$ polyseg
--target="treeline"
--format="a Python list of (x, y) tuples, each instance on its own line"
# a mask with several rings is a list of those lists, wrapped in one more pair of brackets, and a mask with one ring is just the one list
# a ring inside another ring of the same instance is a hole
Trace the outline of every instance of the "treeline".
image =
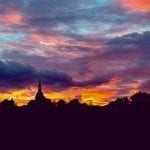
[(43, 113), (50, 113), (59, 112), (63, 113), (68, 112), (76, 112), (80, 113), (85, 111), (98, 112), (109, 112), (113, 113), (120, 112), (130, 112), (138, 111), (143, 112), (150, 111), (150, 94), (143, 92), (139, 92), (129, 97), (131, 98), (126, 97), (118, 98), (114, 101), (110, 102), (108, 105), (104, 106), (90, 106), (86, 104), (81, 104), (79, 100), (78, 99), (74, 99), (67, 103), (63, 100), (58, 101), (57, 103), (53, 103), (50, 99), (32, 100), (26, 105), (21, 106), (17, 106), (14, 100), (9, 100), (5, 99), (4, 101), (0, 102), (0, 113), (3, 112), (9, 113), (10, 112), (24, 112)]
[(0, 103), (0, 120), (2, 119), (10, 121), (12, 118), (15, 120), (13, 123), (17, 122), (21, 118), (25, 124), (30, 120), (30, 123), (33, 124), (36, 122), (41, 122), (41, 120), (47, 124), (51, 122), (56, 123), (54, 122), (58, 122), (62, 124), (67, 124), (71, 123), (78, 124), (77, 122), (81, 122), (79, 123), (83, 125), (86, 123), (87, 125), (91, 125), (91, 122), (95, 122), (97, 126), (100, 125), (104, 124), (105, 127), (110, 124), (115, 126), (121, 123), (124, 127), (125, 124), (130, 125), (126, 122), (130, 122), (131, 125), (136, 124), (140, 124), (145, 121), (146, 121), (148, 125), (150, 121), (150, 94), (142, 92), (138, 92), (129, 98), (127, 97), (118, 98), (114, 101), (105, 106), (90, 106), (86, 104), (81, 104), (78, 99), (74, 99), (68, 103), (67, 104), (64, 100), (60, 100), (58, 103), (54, 103), (49, 99), (44, 99), (32, 100), (26, 105), (20, 107), (16, 105), (14, 101), (12, 100), (5, 100)]
[[(128, 97), (119, 98), (112, 102), (108, 105), (103, 107), (97, 106), (89, 106), (85, 104), (80, 104), (79, 100), (75, 99), (66, 104), (62, 99), (57, 103), (53, 103), (48, 99), (34, 100), (30, 101), (27, 105), (20, 107), (16, 106), (14, 101), (5, 100), (0, 103), (0, 134), (2, 137), (2, 141), (6, 135), (6, 142), (5, 147), (8, 146), (12, 150), (12, 144), (17, 145), (18, 147), (18, 143), (22, 145), (21, 150), (24, 146), (27, 149), (31, 149), (31, 145), (33, 146), (32, 149), (75, 149), (97, 149), (93, 146), (99, 147), (99, 149), (106, 148), (113, 149), (114, 144), (116, 146), (122, 145), (118, 149), (132, 149), (131, 145), (137, 146), (138, 143), (141, 143), (142, 139), (144, 139), (150, 128), (150, 94), (140, 92), (135, 94), (128, 99)], [(8, 140), (9, 142), (13, 143), (8, 145)]]

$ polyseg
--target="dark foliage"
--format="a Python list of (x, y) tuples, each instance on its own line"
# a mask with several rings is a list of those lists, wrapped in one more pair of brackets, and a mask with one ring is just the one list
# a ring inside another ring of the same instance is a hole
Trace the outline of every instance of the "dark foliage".
[[(39, 97), (36, 96), (36, 100), (30, 101), (27, 105), (20, 107), (15, 105), (13, 100), (10, 101), (6, 100), (0, 103), (0, 119), (1, 135), (3, 140), (6, 138), (5, 142), (7, 143), (8, 139), (12, 142), (15, 147), (17, 145), (16, 140), (21, 146), (23, 145), (22, 149), (61, 149), (65, 148), (70, 149), (96, 149), (95, 146), (98, 146), (103, 149), (102, 147), (109, 148), (109, 149), (115, 146), (119, 149), (132, 149), (131, 145), (137, 146), (138, 141), (139, 139), (141, 144), (141, 137), (144, 138), (147, 132), (150, 127), (150, 94), (140, 92), (135, 94), (129, 100), (127, 97), (119, 98), (108, 105), (104, 107), (96, 106), (89, 106), (85, 104), (81, 104), (79, 100), (75, 99), (66, 104), (62, 99), (57, 103), (52, 103), (50, 99), (46, 99), (41, 91), (41, 87), (39, 87), (40, 92)], [(10, 145), (6, 143), (5, 147), (10, 147)], [(38, 98), (43, 95), (41, 99)]]

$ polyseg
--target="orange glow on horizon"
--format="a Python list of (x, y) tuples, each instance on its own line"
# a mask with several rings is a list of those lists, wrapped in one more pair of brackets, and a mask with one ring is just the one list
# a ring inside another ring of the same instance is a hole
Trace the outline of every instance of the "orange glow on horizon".
[(129, 7), (130, 8), (139, 10), (144, 11), (150, 11), (150, 1), (148, 0), (123, 0), (123, 4), (125, 7)]
[[(43, 89), (43, 92), (46, 97), (50, 99), (54, 102), (58, 102), (61, 99), (65, 100), (67, 102), (75, 98), (79, 99), (81, 103), (85, 103), (89, 105), (98, 105), (102, 106), (107, 105), (109, 101), (107, 100), (112, 100), (110, 99), (115, 98), (118, 92), (115, 90), (111, 90), (104, 87), (96, 86), (98, 87), (84, 88), (71, 88), (67, 90), (62, 91), (58, 91), (52, 90), (48, 88), (47, 87)], [(11, 90), (5, 93), (1, 93), (0, 95), (0, 99), (1, 101), (5, 99), (12, 99), (12, 97), (19, 106), (27, 104), (30, 100), (33, 100), (37, 91), (37, 89), (33, 87), (26, 89), (15, 90)]]
[[(73, 88), (73, 87), (69, 89), (61, 91), (57, 91), (53, 90), (48, 87), (44, 86), (43, 90), (44, 96), (52, 100), (52, 102), (57, 102), (61, 99), (65, 100), (65, 102), (69, 102), (71, 100), (75, 98), (80, 99), (78, 100), (82, 103), (85, 103), (89, 105), (95, 105), (104, 106), (108, 104), (111, 101), (117, 98), (118, 96), (118, 86), (121, 82), (123, 80), (119, 79), (121, 78), (115, 77), (109, 82), (101, 85), (100, 86), (85, 88)], [(35, 95), (37, 91), (37, 88), (33, 87), (29, 87), (31, 88), (16, 90), (9, 90), (8, 92), (4, 93), (0, 93), (0, 99), (1, 101), (5, 99), (11, 99), (13, 98), (18, 106), (25, 105), (31, 100), (33, 100), (35, 99)], [(136, 84), (132, 84), (131, 87), (128, 92), (127, 96), (130, 96), (134, 94), (139, 91), (139, 85), (140, 83)]]
[[(116, 96), (117, 92), (113, 90), (108, 91), (104, 89), (104, 90), (98, 87), (96, 88), (76, 88), (78, 89), (73, 88), (63, 91), (58, 91), (60, 92), (55, 91), (43, 90), (44, 95), (48, 98), (52, 100), (53, 102), (57, 102), (61, 99), (65, 100), (67, 102), (75, 98), (77, 98), (79, 99), (81, 103), (85, 103), (91, 105), (100, 105), (102, 106), (108, 104), (108, 99), (114, 98)], [(29, 101), (34, 99), (37, 90), (35, 89), (37, 88), (33, 88), (29, 89), (23, 89), (15, 91), (15, 90), (10, 91), (5, 93), (1, 93), (0, 95), (0, 99), (1, 101), (5, 99), (14, 99), (17, 105), (19, 106), (27, 104)]]
[(30, 100), (34, 99), (34, 96), (35, 92), (33, 88), (30, 89), (26, 89), (14, 90), (9, 90), (8, 92), (0, 93), (0, 101), (3, 101), (5, 99), (9, 99), (9, 100), (13, 99), (19, 107), (20, 106), (27, 104)]

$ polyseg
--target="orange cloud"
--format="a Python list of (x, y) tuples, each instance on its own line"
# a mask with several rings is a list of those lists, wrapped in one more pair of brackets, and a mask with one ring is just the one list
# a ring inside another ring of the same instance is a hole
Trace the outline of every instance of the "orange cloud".
[(139, 10), (144, 11), (150, 11), (150, 0), (123, 0), (123, 4), (125, 7), (129, 7), (130, 8)]
[(19, 12), (15, 11), (11, 11), (6, 14), (2, 16), (1, 17), (0, 22), (4, 23), (5, 24), (21, 24), (22, 23), (22, 19), (23, 19), (21, 14)]

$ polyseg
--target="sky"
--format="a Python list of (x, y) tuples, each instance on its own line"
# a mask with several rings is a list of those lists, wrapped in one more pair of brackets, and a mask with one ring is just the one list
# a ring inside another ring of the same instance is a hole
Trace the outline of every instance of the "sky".
[(77, 98), (83, 103), (98, 105), (105, 105), (116, 98), (124, 96), (129, 96), (139, 91), (150, 92), (150, 0), (74, 0), (19, 0), (0, 0), (0, 100), (7, 98), (9, 99), (13, 98), (18, 105), (25, 105), (29, 100), (33, 99), (37, 90), (37, 86), (39, 79), (43, 85), (43, 91), (46, 97), (50, 98), (54, 101), (58, 101), (58, 99), (65, 99), (67, 103), (71, 98)]

